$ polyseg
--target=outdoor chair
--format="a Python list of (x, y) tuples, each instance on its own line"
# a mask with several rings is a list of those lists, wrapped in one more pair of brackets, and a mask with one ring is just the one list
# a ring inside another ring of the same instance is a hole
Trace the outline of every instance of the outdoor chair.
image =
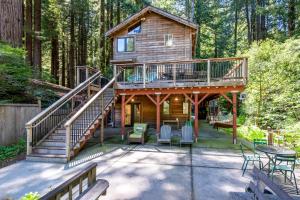
[(163, 125), (162, 127), (161, 125), (160, 133), (158, 137), (158, 138), (157, 142), (160, 143), (169, 143), (171, 147), (171, 126), (167, 125)]
[(246, 170), (248, 165), (249, 161), (253, 163), (257, 162), (259, 163), (259, 167), (261, 170), (263, 163), (262, 165), (262, 161), (260, 159), (260, 155), (253, 153), (253, 155), (246, 155), (244, 149), (243, 144), (240, 144), (240, 147), (244, 161), (241, 169), (243, 170), (242, 176), (244, 176)]
[(147, 128), (147, 124), (143, 123), (135, 123), (132, 131), (131, 129), (127, 134), (128, 134), (128, 143), (134, 142), (138, 142), (142, 144), (144, 144), (146, 135)]
[(296, 155), (285, 155), (277, 154), (275, 157), (274, 165), (271, 168), (271, 172), (272, 180), (273, 182), (274, 172), (278, 171), (284, 174), (285, 182), (286, 184), (287, 174), (289, 171), (291, 175), (291, 177), (290, 175), (291, 182), (293, 178), (294, 180), (297, 194), (299, 194), (295, 175), (294, 171), (296, 163)]
[(188, 126), (186, 125), (182, 127), (182, 132), (180, 142), (180, 148), (182, 144), (191, 144), (189, 145), (193, 144), (194, 140), (193, 142), (193, 128), (192, 126)]
[(258, 145), (267, 145), (267, 140), (265, 139), (254, 139), (253, 142), (254, 148)]

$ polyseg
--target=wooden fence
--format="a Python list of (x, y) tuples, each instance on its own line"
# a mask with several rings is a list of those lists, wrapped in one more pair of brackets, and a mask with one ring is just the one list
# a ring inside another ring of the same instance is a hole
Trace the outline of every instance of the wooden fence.
[(42, 110), (38, 104), (0, 104), (0, 145), (10, 145), (16, 143), (20, 137), (24, 137), (25, 139), (25, 124)]

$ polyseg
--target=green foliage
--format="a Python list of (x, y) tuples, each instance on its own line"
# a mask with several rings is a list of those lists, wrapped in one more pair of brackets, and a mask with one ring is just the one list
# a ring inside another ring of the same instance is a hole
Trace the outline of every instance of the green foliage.
[(32, 102), (32, 96), (26, 92), (29, 90), (28, 81), (32, 74), (31, 69), (25, 62), (24, 58), (25, 54), (24, 50), (19, 48), (13, 48), (9, 45), (0, 42), (0, 102), (18, 103), (19, 102)]
[(250, 120), (250, 123), (255, 123), (261, 127), (265, 128), (269, 126), (274, 129), (281, 128), (294, 124), (300, 120), (300, 82), (300, 39), (290, 39), (283, 43), (280, 43), (273, 40), (267, 40), (259, 44), (253, 44), (247, 54), (249, 57), (249, 82), (246, 91), (248, 95), (245, 109)]
[(263, 130), (256, 126), (242, 126), (237, 129), (237, 131), (239, 136), (246, 139), (251, 142), (255, 139), (262, 139), (266, 137), (267, 133), (265, 130)]
[(26, 194), (20, 199), (23, 200), (39, 200), (40, 199), (40, 195), (36, 192), (35, 193), (31, 192)]
[(0, 146), (0, 161), (6, 160), (12, 158), (13, 158), (22, 153), (25, 152), (26, 148), (26, 141), (23, 139), (19, 139), (18, 143), (10, 146)]

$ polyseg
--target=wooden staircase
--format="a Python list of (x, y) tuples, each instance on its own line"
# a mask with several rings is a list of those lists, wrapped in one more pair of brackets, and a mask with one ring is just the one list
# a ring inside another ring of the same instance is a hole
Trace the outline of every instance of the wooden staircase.
[[(79, 151), (83, 148), (87, 141), (95, 132), (98, 127), (102, 125), (103, 127), (103, 120), (114, 104), (117, 98), (115, 97), (113, 88), (114, 78), (107, 84), (99, 89), (96, 94), (92, 95), (90, 90), (91, 86), (95, 87), (95, 81), (102, 76), (98, 74), (99, 75), (81, 84), (81, 90), (77, 87), (58, 101), (63, 103), (55, 103), (32, 120), (26, 124), (28, 141), (27, 144), (27, 155), (26, 160), (35, 161), (53, 162), (66, 163), (73, 157), (77, 155)], [(66, 98), (69, 96), (73, 98), (76, 96), (84, 96), (85, 92), (88, 93), (88, 97), (86, 101), (76, 106), (76, 102), (73, 100), (69, 102), (70, 98)], [(64, 117), (60, 117), (59, 113), (65, 113), (67, 109), (66, 108), (71, 105), (72, 107), (72, 111), (64, 115)], [(73, 108), (74, 104), (76, 108)]]

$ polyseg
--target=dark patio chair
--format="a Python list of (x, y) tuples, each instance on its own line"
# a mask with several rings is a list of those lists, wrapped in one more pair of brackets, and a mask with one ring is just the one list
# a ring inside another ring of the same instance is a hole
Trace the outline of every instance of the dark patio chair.
[(293, 178), (294, 180), (295, 185), (296, 189), (298, 195), (299, 193), (298, 188), (294, 171), (296, 162), (296, 155), (285, 155), (277, 154), (275, 157), (274, 166), (271, 167), (271, 173), (272, 179), (273, 181), (274, 173), (274, 172), (279, 171), (284, 174), (285, 182), (286, 184), (287, 174), (289, 171), (291, 174), (291, 178), (290, 176), (291, 182)]
[(157, 142), (160, 143), (169, 143), (171, 147), (171, 126), (167, 125), (162, 125), (164, 126), (161, 126), (160, 134), (159, 134)]
[(253, 153), (253, 155), (246, 155), (245, 153), (243, 144), (240, 144), (240, 148), (242, 153), (242, 155), (244, 159), (244, 160), (241, 170), (242, 168), (243, 172), (242, 176), (244, 176), (244, 174), (247, 168), (249, 161), (250, 161), (254, 164), (256, 162), (260, 163), (259, 164), (259, 167), (261, 170), (262, 166), (262, 161), (260, 159), (260, 155)]
[(193, 128), (192, 126), (188, 126), (186, 125), (182, 127), (182, 132), (180, 142), (180, 148), (182, 144), (191, 144), (189, 145), (193, 144), (194, 140), (193, 139)]

